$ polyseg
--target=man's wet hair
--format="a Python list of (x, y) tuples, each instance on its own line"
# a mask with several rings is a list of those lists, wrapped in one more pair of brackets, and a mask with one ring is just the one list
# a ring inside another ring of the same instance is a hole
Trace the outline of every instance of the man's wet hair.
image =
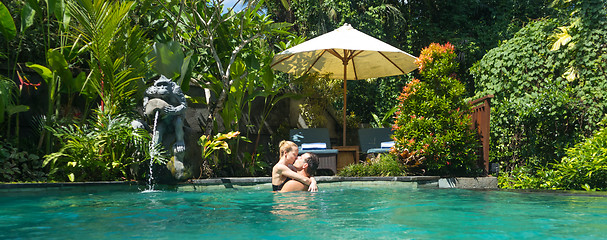
[(308, 168), (306, 170), (309, 176), (314, 176), (319, 165), (319, 159), (317, 155), (313, 153), (305, 153), (307, 154), (307, 158), (304, 159), (307, 164), (308, 164)]

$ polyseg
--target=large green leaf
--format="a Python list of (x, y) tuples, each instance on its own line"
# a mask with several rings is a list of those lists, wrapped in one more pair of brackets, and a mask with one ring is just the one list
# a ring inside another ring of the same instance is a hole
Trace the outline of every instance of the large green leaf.
[(25, 112), (29, 110), (29, 106), (23, 105), (11, 105), (13, 106), (8, 106), (6, 109), (6, 111), (8, 114), (10, 116), (17, 113)]
[(156, 72), (163, 75), (168, 78), (172, 78), (181, 73), (182, 67), (184, 62), (185, 56), (179, 43), (175, 41), (171, 41), (166, 43), (160, 43), (158, 42), (154, 43), (153, 49), (151, 53), (151, 57), (155, 59), (154, 67)]
[(47, 4), (48, 12), (53, 13), (55, 13), (55, 9), (57, 4), (59, 3), (57, 2), (62, 0), (45, 0), (45, 1)]
[(65, 2), (62, 0), (56, 0), (55, 2), (55, 6), (53, 10), (53, 12), (56, 18), (60, 21), (62, 21), (64, 16)]
[(197, 65), (198, 61), (198, 56), (193, 54), (195, 53), (194, 52), (190, 52), (186, 57), (183, 62), (181, 69), (180, 77), (178, 83), (181, 87), (184, 92), (187, 92), (189, 89), (189, 85), (194, 67)]
[(34, 64), (30, 62), (29, 62), (25, 64), (27, 65), (26, 66), (32, 69), (38, 73), (45, 81), (49, 85), (53, 78), (53, 74), (51, 70), (44, 66), (38, 64)]
[(25, 31), (28, 28), (34, 23), (34, 18), (36, 13), (35, 9), (30, 6), (29, 2), (26, 2), (26, 3), (22, 9), (21, 14), (21, 24), (20, 28), (21, 32)]
[(231, 78), (234, 78), (234, 82), (233, 85), (234, 85), (238, 84), (235, 82), (239, 82), (241, 81), (241, 77), (244, 73), (245, 75), (246, 67), (247, 67), (243, 60), (239, 60), (241, 59), (236, 59), (231, 66), (231, 70), (230, 68), (231, 74)]
[(64, 29), (66, 30), (69, 28), (69, 24), (71, 19), (71, 16), (69, 12), (69, 8), (67, 7), (67, 3), (63, 0), (58, 0), (55, 7), (54, 13), (59, 22), (62, 24)]
[(85, 72), (80, 72), (77, 77), (73, 78), (74, 85), (81, 95), (83, 95), (90, 99), (95, 98), (96, 96), (96, 92), (94, 87), (90, 84), (85, 84), (87, 79), (87, 74), (86, 76)]
[(264, 5), (263, 3), (264, 1), (262, 0), (260, 1), (253, 1), (249, 2), (249, 4), (255, 6), (252, 10), (248, 12), (249, 17), (250, 19), (252, 15), (258, 12), (260, 8)]
[(264, 87), (264, 89), (268, 90), (272, 90), (274, 83), (274, 74), (272, 70), (271, 69), (269, 64), (267, 64), (264, 68), (263, 70), (264, 72), (262, 76), (263, 83)]
[(0, 31), (4, 36), (7, 40), (12, 40), (16, 35), (16, 29), (14, 21), (10, 13), (4, 4), (0, 2)]
[(47, 55), (49, 65), (52, 71), (54, 71), (61, 79), (62, 85), (67, 87), (65, 88), (70, 92), (74, 92), (78, 90), (78, 84), (74, 82), (72, 74), (68, 67), (68, 64), (63, 55), (60, 51), (55, 49), (48, 50), (48, 57)]

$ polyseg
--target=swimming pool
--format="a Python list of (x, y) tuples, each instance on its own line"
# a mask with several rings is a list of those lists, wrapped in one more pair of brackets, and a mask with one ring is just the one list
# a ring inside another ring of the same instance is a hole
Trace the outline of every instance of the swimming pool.
[(566, 194), (419, 188), (391, 186), (335, 186), (320, 184), (321, 191), (317, 193), (300, 192), (283, 194), (270, 192), (267, 186), (242, 190), (230, 190), (203, 192), (162, 191), (146, 193), (135, 191), (98, 191), (92, 192), (60, 191), (40, 191), (0, 192), (0, 239), (120, 239), (131, 238), (154, 239), (406, 239), (574, 239), (600, 239), (607, 236), (607, 198), (600, 196), (595, 197)]

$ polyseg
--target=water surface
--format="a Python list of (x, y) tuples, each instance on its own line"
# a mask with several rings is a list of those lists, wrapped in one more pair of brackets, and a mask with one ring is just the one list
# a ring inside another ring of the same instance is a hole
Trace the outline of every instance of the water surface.
[(159, 191), (153, 192), (113, 191), (88, 193), (78, 192), (2, 192), (0, 198), (0, 239), (120, 239), (131, 238), (154, 239), (394, 239), (603, 239), (607, 234), (607, 198), (565, 194), (492, 191), (478, 191), (454, 189), (436, 189), (356, 186), (348, 187), (324, 187), (320, 184), (321, 192), (274, 193), (265, 188), (259, 189), (194, 192)]

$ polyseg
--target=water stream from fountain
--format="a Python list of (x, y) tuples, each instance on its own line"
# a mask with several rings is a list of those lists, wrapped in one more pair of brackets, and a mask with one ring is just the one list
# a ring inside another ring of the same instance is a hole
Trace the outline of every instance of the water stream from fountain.
[(150, 156), (149, 169), (148, 184), (148, 188), (143, 192), (154, 192), (154, 186), (153, 179), (154, 181), (153, 173), (153, 169), (154, 157), (156, 153), (154, 144), (159, 136), (156, 136), (156, 131), (157, 121), (159, 113), (157, 110), (155, 114), (154, 121), (152, 135), (152, 140), (150, 143), (149, 148)]

